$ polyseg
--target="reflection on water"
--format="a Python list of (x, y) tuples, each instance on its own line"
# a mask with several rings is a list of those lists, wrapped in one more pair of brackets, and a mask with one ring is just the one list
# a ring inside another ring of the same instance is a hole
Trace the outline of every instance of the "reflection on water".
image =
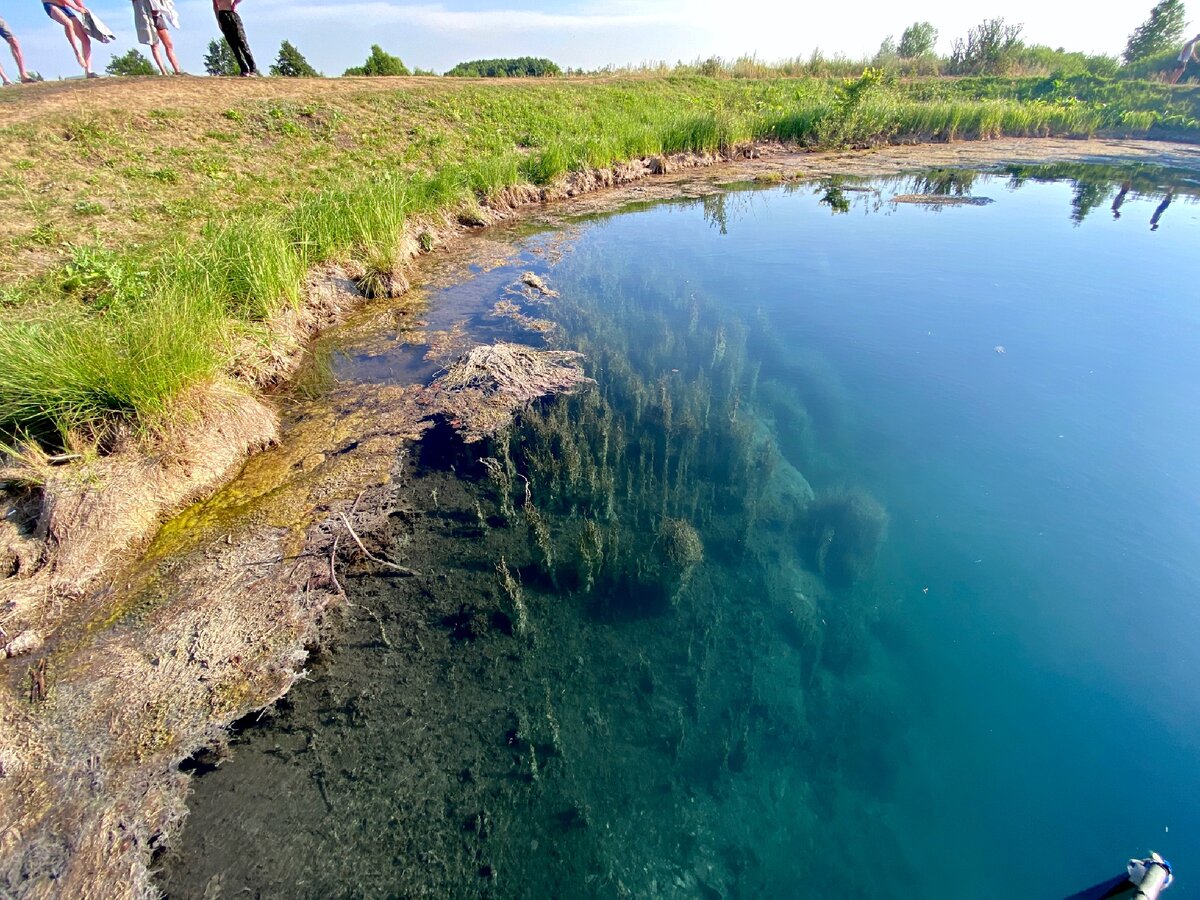
[[(345, 560), (352, 606), (339, 646), (267, 721), (238, 734), (232, 761), (199, 779), (182, 849), (164, 863), (169, 895), (434, 896), (924, 896), (935, 877), (963, 897), (1012, 897), (1014, 859), (1052, 859), (1045, 895), (1068, 895), (1153, 847), (1171, 856), (1199, 825), (1194, 755), (1200, 744), (1190, 670), (1197, 660), (1200, 472), (1187, 448), (1200, 439), (1193, 354), (1200, 316), (1173, 285), (1192, 260), (1197, 219), (1180, 215), (1160, 234), (1126, 228), (1194, 195), (1156, 172), (937, 172), (867, 183), (850, 180), (727, 193), (587, 221), (561, 258), (537, 255), (547, 236), (525, 239), (523, 258), (449, 289), (455, 309), (488, 310), (525, 269), (544, 277), (561, 296), (524, 312), (556, 323), (550, 341), (584, 352), (594, 387), (530, 408), (507, 433), (467, 448), (442, 429), (396, 466), (394, 491), (373, 541), (423, 575), (400, 579)], [(377, 338), (344, 350), (335, 378), (399, 377), (421, 353)], [(996, 197), (988, 208), (910, 207), (893, 196)], [(520, 337), (515, 322), (489, 320), (487, 336)], [(1119, 220), (1085, 218), (1114, 194)], [(1174, 794), (1136, 787), (1168, 778)]]
[[(953, 202), (943, 204), (934, 201), (983, 200), (974, 190), (982, 177), (994, 191), (996, 184), (995, 175), (1007, 175), (1007, 190), (1018, 190), (1027, 182), (1071, 184), (1070, 219), (1079, 225), (1112, 197), (1111, 209), (1114, 219), (1120, 219), (1127, 198), (1158, 201), (1148, 218), (1150, 230), (1157, 231), (1165, 212), (1178, 197), (1193, 205), (1200, 196), (1200, 177), (1194, 172), (1169, 169), (1151, 165), (1129, 166), (1077, 163), (1060, 163), (1048, 165), (1010, 165), (984, 171), (946, 168), (927, 170), (890, 179), (875, 180), (868, 186), (848, 176), (837, 176), (821, 181), (814, 189), (823, 203), (835, 214), (846, 214), (854, 208), (869, 212), (881, 212), (894, 207), (894, 198), (903, 197), (906, 202), (918, 202), (918, 198), (929, 198), (927, 209), (936, 212)], [(727, 228), (727, 219), (720, 224), (723, 230)]]

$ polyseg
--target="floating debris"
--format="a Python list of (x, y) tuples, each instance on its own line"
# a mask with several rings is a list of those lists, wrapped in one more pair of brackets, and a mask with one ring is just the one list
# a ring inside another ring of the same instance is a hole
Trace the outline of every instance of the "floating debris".
[(580, 385), (595, 383), (584, 375), (580, 363), (583, 354), (572, 351), (541, 350), (518, 344), (499, 342), (494, 344), (476, 346), (468, 351), (429, 387), (437, 394), (454, 427), (460, 431), (467, 442), (473, 442), (495, 433), (509, 423), (515, 413), (532, 400), (549, 395), (571, 392)]
[(552, 298), (559, 297), (559, 293), (549, 287), (541, 277), (532, 272), (525, 272), (521, 277), (521, 283), (531, 288), (539, 294), (545, 297)]
[(546, 319), (527, 316), (519, 305), (508, 300), (500, 300), (492, 308), (491, 315), (498, 318), (506, 318), (523, 328), (533, 332), (545, 335), (553, 331), (556, 327), (554, 322)]
[(892, 202), (910, 204), (934, 206), (938, 207), (947, 206), (985, 206), (995, 202), (992, 198), (984, 197), (949, 195), (923, 194), (905, 194), (892, 197)]

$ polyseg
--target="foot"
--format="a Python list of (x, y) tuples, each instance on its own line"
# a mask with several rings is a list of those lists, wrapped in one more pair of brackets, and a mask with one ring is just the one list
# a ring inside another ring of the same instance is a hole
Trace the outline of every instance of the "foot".
[(100, 77), (100, 75), (94, 72), (86, 72), (86, 78), (91, 79), (95, 79)]
[(21, 82), (26, 84), (35, 83), (38, 80), (33, 77), (28, 75), (21, 76)]

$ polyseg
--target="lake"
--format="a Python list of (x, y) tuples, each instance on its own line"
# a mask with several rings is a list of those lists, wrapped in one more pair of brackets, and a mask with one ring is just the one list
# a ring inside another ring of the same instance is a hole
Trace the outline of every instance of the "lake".
[[(537, 402), (508, 430), (469, 447), (441, 426), (415, 449), (398, 448), (393, 507), (375, 546), (421, 574), (407, 579), (362, 562), (343, 574), (352, 608), (307, 678), (271, 713), (241, 725), (221, 766), (199, 759), (190, 819), (160, 878), (168, 895), (357, 896), (828, 896), (905, 898), (937, 891), (965, 897), (1063, 897), (1120, 872), (1127, 858), (1157, 850), (1182, 867), (1170, 896), (1190, 895), (1185, 849), (1200, 843), (1200, 462), (1200, 297), (1193, 271), (1200, 220), (1196, 183), (1167, 170), (1065, 167), (730, 188), (701, 200), (632, 207), (555, 230), (510, 230), (511, 258), (429, 296), (431, 328), (577, 350), (594, 384), (570, 396)], [(322, 368), (342, 380), (428, 379), (425, 344), (374, 337), (332, 349)]]

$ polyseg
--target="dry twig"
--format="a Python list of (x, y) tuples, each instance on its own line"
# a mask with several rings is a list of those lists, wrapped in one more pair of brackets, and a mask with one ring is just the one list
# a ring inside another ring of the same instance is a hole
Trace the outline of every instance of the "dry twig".
[(404, 575), (411, 576), (418, 576), (417, 572), (408, 568), (383, 559), (372, 554), (365, 546), (354, 530), (346, 516), (343, 514), (339, 514), (342, 521), (350, 535), (360, 549), (369, 560)]

